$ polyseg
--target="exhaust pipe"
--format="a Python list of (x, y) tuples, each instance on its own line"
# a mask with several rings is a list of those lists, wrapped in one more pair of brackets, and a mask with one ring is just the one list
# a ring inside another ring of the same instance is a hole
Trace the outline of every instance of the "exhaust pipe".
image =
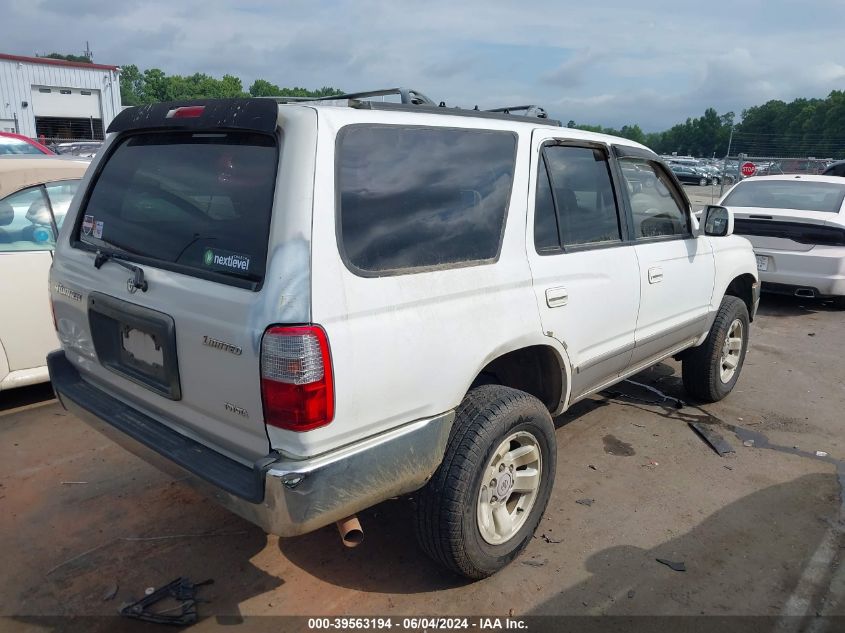
[(810, 288), (799, 288), (795, 290), (794, 294), (796, 297), (809, 298), (815, 298), (816, 294), (815, 290)]
[(336, 522), (343, 544), (349, 548), (353, 548), (359, 545), (363, 540), (363, 530), (359, 521), (356, 515), (352, 515)]

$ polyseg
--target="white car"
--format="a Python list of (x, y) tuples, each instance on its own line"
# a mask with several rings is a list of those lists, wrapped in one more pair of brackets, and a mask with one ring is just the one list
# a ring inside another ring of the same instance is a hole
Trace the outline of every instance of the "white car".
[(752, 242), (764, 291), (810, 298), (832, 298), (845, 308), (845, 191), (845, 180), (837, 176), (778, 175), (749, 178), (737, 184), (722, 199), (720, 204), (731, 209), (735, 217), (735, 233), (745, 236)]
[(681, 186), (652, 151), (628, 140), (561, 127), (545, 118), (439, 107), (413, 91), (399, 91), (404, 103), (366, 102), (361, 94), (299, 104), (257, 99), (158, 104), (125, 110), (114, 119), (60, 233), (50, 287), (62, 349), (48, 358), (53, 385), (64, 406), (129, 449), (173, 471), (227, 507), (277, 535), (294, 536), (337, 522), (347, 542), (363, 535), (349, 516), (389, 498), (416, 491), (418, 542), (435, 561), (470, 578), (486, 577), (513, 560), (531, 539), (551, 494), (557, 456), (553, 418), (578, 401), (674, 354), (683, 358), (683, 382), (693, 397), (710, 402), (727, 396), (739, 378), (758, 299), (756, 267), (748, 240), (733, 235), (730, 211), (712, 206), (699, 228)]
[(46, 364), (46, 355), (59, 346), (51, 316), (46, 288), (57, 229), (61, 226), (72, 197), (89, 163), (41, 156), (0, 158), (0, 391), (49, 380)]

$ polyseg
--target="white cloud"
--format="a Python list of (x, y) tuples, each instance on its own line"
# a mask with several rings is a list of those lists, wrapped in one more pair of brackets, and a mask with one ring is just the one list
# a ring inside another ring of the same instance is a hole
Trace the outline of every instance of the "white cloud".
[(137, 0), (131, 4), (110, 0), (7, 0), (0, 26), (0, 48), (9, 53), (81, 52), (88, 39), (98, 62), (161, 68), (169, 73), (236, 74), (247, 86), (258, 77), (280, 84), (313, 87), (332, 85), (351, 90), (407, 84), (450, 104), (487, 107), (517, 103), (539, 103), (561, 119), (613, 125), (638, 122), (646, 129), (662, 129), (711, 107), (738, 112), (768, 99), (823, 96), (845, 83), (845, 53), (837, 45), (845, 18), (845, 4), (826, 0), (746, 0), (742, 3), (714, 0), (704, 4), (659, 0), (606, 0), (601, 3), (537, 0), (529, 5), (498, 0), (455, 2), (434, 0), (421, 4), (382, 0), (330, 1), (292, 0), (282, 3), (260, 0), (237, 4), (220, 0)]

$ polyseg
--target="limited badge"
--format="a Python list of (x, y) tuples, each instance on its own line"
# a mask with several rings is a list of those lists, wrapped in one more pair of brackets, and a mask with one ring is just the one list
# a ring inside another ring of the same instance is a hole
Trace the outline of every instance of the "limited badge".
[(94, 226), (94, 215), (85, 215), (82, 224), (82, 229), (84, 234), (87, 235), (91, 234), (92, 229)]

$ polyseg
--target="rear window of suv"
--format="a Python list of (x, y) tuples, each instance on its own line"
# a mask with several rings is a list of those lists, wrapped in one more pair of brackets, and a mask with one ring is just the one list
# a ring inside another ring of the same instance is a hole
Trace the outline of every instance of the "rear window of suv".
[(122, 252), (143, 263), (243, 287), (257, 288), (264, 277), (269, 228), (275, 183), (278, 151), (275, 138), (261, 134), (237, 132), (179, 133), (138, 133), (119, 141), (102, 168), (80, 213), (76, 237), (84, 245), (106, 251)]
[(413, 272), (445, 266), (456, 266), (493, 261), (498, 257), (514, 173), (517, 136), (510, 132), (466, 129), (372, 125), (351, 125), (341, 132), (338, 143), (339, 235), (344, 258), (354, 272), (367, 276)]

